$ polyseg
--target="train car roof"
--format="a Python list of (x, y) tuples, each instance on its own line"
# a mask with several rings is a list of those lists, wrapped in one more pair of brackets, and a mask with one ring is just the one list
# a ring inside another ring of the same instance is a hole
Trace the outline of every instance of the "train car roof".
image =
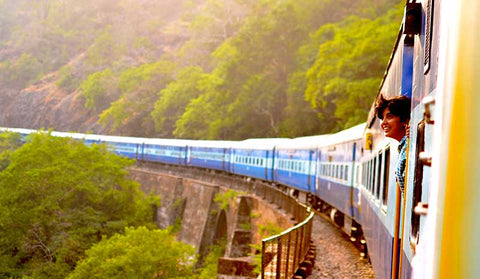
[(272, 150), (274, 147), (279, 145), (288, 143), (293, 141), (293, 139), (289, 138), (253, 138), (237, 142), (236, 143), (234, 147), (236, 148), (243, 149), (264, 150), (269, 149), (267, 150)]
[(230, 148), (234, 145), (235, 141), (217, 140), (185, 140), (188, 145), (188, 146), (197, 147), (217, 148)]
[(324, 134), (326, 135), (321, 135), (309, 136), (294, 138), (292, 142), (276, 146), (278, 147), (276, 148), (283, 149), (314, 149), (318, 147), (319, 145), (324, 144), (324, 143), (329, 141), (331, 134)]
[(326, 146), (339, 143), (347, 142), (355, 140), (362, 139), (366, 126), (366, 122), (359, 124), (350, 128), (331, 135), (330, 136), (326, 141), (322, 142), (319, 146)]
[(0, 127), (0, 131), (5, 132), (14, 132), (22, 134), (28, 134), (33, 133), (38, 131), (33, 129), (20, 128), (16, 128)]

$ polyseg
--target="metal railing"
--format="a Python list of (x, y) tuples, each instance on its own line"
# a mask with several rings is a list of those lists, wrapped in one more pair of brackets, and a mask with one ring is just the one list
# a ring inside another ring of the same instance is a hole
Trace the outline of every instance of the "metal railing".
[(274, 279), (292, 278), (309, 251), (312, 228), (312, 222), (314, 214), (308, 207), (309, 216), (302, 222), (278, 235), (273, 236), (262, 240), (262, 259), (261, 278), (265, 279), (276, 278)]

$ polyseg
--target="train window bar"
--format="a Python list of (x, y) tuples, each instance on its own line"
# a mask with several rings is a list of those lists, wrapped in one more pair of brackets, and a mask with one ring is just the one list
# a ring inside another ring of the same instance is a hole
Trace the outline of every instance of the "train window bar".
[(380, 199), (380, 190), (382, 185), (381, 174), (382, 164), (383, 160), (383, 156), (382, 152), (380, 152), (377, 157), (376, 161), (378, 162), (377, 167), (376, 184), (377, 182), (376, 188), (375, 195), (378, 200)]
[(389, 181), (390, 161), (390, 148), (388, 147), (385, 149), (384, 164), (383, 182), (384, 188), (383, 186), (382, 199), (382, 203), (385, 207), (387, 205), (388, 199), (388, 191)]
[(417, 128), (416, 150), (415, 155), (415, 170), (413, 186), (412, 203), (411, 221), (411, 225), (410, 244), (415, 252), (415, 247), (418, 241), (419, 234), (420, 228), (420, 215), (415, 214), (414, 209), (417, 204), (421, 201), (422, 192), (423, 176), (423, 169), (424, 165), (419, 158), (420, 153), (424, 151), (425, 147), (425, 123), (423, 119), (418, 125)]

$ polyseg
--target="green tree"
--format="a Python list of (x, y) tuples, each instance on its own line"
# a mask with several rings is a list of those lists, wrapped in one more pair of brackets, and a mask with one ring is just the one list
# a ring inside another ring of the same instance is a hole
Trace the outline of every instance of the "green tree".
[(10, 155), (10, 164), (0, 174), (0, 277), (14, 277), (31, 276), (35, 278), (65, 278), (75, 265), (78, 260), (84, 258), (84, 251), (92, 245), (101, 240), (103, 235), (109, 236), (122, 231), (127, 226), (147, 225), (153, 227), (152, 218), (152, 204), (159, 204), (155, 198), (147, 196), (137, 188), (140, 186), (129, 178), (125, 168), (133, 163), (130, 159), (120, 157), (108, 151), (105, 145), (84, 146), (83, 142), (67, 138), (52, 137), (47, 133), (32, 134), (29, 141)]
[(6, 132), (2, 132), (1, 134), (0, 132), (0, 171), (6, 168), (10, 163), (10, 154), (19, 147), (21, 146), (21, 135), (17, 133)]
[(402, 11), (399, 4), (384, 15), (374, 20), (352, 16), (341, 22), (323, 26), (315, 36), (321, 41), (315, 62), (306, 73), (307, 81), (305, 92), (305, 98), (318, 113), (319, 117), (325, 122), (322, 132), (329, 132), (349, 127), (358, 123), (366, 118), (370, 105), (376, 94), (396, 36)]
[(185, 109), (189, 102), (197, 97), (201, 94), (200, 84), (206, 75), (201, 67), (184, 67), (179, 73), (175, 81), (169, 83), (165, 89), (161, 90), (160, 94), (160, 98), (156, 101), (154, 109), (151, 114), (154, 121), (155, 121), (156, 131), (160, 133), (161, 136), (170, 137), (175, 129), (175, 122), (185, 111)]
[(0, 63), (0, 83), (2, 81), (10, 86), (17, 88), (21, 88), (28, 85), (37, 80), (41, 77), (43, 70), (42, 65), (36, 57), (28, 53), (24, 53), (19, 57), (17, 59), (13, 58), (7, 61)]
[(86, 252), (87, 257), (79, 263), (72, 274), (68, 277), (69, 279), (92, 278), (183, 278), (193, 275), (193, 269), (195, 262), (195, 250), (192, 246), (176, 241), (174, 237), (169, 230), (150, 230), (144, 227), (126, 228), (125, 234), (116, 234), (108, 239), (105, 238), (100, 242), (92, 247)]
[(91, 64), (95, 66), (110, 66), (120, 58), (126, 51), (124, 46), (117, 41), (112, 33), (112, 26), (108, 26), (102, 34), (96, 38), (94, 43), (88, 50), (88, 56), (87, 61)]
[(218, 261), (225, 253), (225, 246), (223, 242), (222, 244), (218, 245), (212, 245), (209, 252), (206, 257), (203, 265), (198, 271), (194, 278), (203, 279), (208, 279), (215, 278), (217, 277), (218, 269)]
[(85, 99), (85, 108), (94, 111), (100, 111), (108, 107), (116, 94), (113, 94), (117, 91), (116, 84), (116, 80), (114, 75), (111, 69), (107, 69), (103, 71), (91, 74), (83, 81), (81, 85), (82, 93)]
[(154, 109), (154, 105), (158, 97), (159, 88), (164, 88), (173, 78), (176, 68), (176, 64), (170, 61), (161, 60), (155, 63), (148, 63), (122, 71), (118, 79), (118, 86), (122, 93), (121, 97), (111, 103), (110, 107), (106, 109), (101, 113), (99, 122), (106, 127), (110, 127), (112, 132), (121, 132), (126, 135), (150, 136), (154, 136), (154, 122), (150, 114)]

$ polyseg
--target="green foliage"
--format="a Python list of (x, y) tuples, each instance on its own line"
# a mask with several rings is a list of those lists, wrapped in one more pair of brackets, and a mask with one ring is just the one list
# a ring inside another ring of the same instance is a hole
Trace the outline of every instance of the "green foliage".
[(73, 75), (72, 72), (72, 67), (69, 65), (65, 65), (67, 66), (63, 66), (58, 72), (58, 75), (57, 80), (55, 84), (59, 87), (63, 88), (68, 92), (75, 90), (80, 84), (80, 80)]
[(236, 198), (237, 196), (245, 194), (245, 193), (234, 191), (236, 190), (230, 189), (228, 191), (223, 193), (219, 193), (215, 194), (214, 201), (214, 202), (218, 203), (221, 209), (223, 210), (227, 210), (229, 207), (230, 202)]
[(284, 230), (283, 228), (272, 222), (266, 221), (268, 222), (264, 225), (258, 225), (259, 233), (259, 235), (263, 238), (272, 236), (277, 235), (283, 232)]
[(129, 68), (120, 73), (118, 86), (122, 93), (121, 97), (112, 103), (110, 107), (102, 112), (100, 116), (100, 123), (107, 127), (110, 127), (112, 132), (116, 131), (143, 136), (150, 135), (154, 130), (153, 120), (149, 117), (154, 107), (155, 102), (158, 97), (158, 88), (162, 88), (171, 81), (176, 67), (175, 63), (168, 61), (161, 61), (151, 64), (144, 64), (138, 67)]
[(175, 81), (169, 83), (167, 87), (160, 92), (160, 98), (156, 101), (154, 109), (151, 114), (153, 119), (155, 122), (156, 131), (165, 136), (171, 136), (175, 128), (174, 126), (175, 122), (185, 111), (186, 107), (191, 100), (196, 98), (201, 92), (200, 85), (206, 74), (204, 73), (202, 68), (198, 67), (186, 67), (180, 71)]
[(115, 78), (111, 69), (107, 69), (103, 71), (91, 74), (83, 81), (81, 85), (82, 93), (85, 99), (85, 108), (96, 111), (100, 110), (106, 107), (110, 103), (111, 97), (109, 96), (116, 88), (116, 82)]
[[(379, 2), (380, 9), (363, 9), (365, 1), (340, 1), (334, 4), (326, 0), (321, 3), (317, 1), (284, 1), (280, 2), (268, 1), (252, 5), (252, 13), (238, 30), (236, 34), (222, 43), (212, 54), (217, 64), (203, 88), (198, 97), (194, 96), (185, 108), (181, 116), (177, 117), (179, 110), (171, 118), (177, 118), (173, 132), (174, 137), (205, 139), (241, 139), (249, 137), (267, 137), (286, 136), (290, 137), (329, 132), (362, 120), (369, 108), (359, 107), (350, 115), (348, 108), (352, 106), (348, 102), (357, 100), (365, 95), (349, 98), (343, 97), (338, 100), (337, 95), (349, 96), (342, 91), (345, 83), (354, 82), (357, 86), (344, 88), (354, 90), (371, 90), (370, 82), (361, 81), (365, 78), (360, 72), (367, 73), (366, 79), (377, 77), (379, 83), (385, 65), (396, 35), (393, 25), (398, 26), (398, 9), (375, 21), (367, 18), (345, 19), (349, 13), (355, 12), (364, 17), (378, 18), (393, 1), (387, 0)], [(328, 87), (326, 96), (320, 95), (317, 102), (312, 102), (311, 93), (317, 94), (317, 87), (312, 87), (311, 74), (325, 79), (338, 76), (346, 78), (336, 80)], [(346, 46), (342, 40), (336, 40), (339, 26), (345, 26), (346, 37), (351, 36), (355, 38)], [(319, 54), (318, 45), (327, 44), (331, 51)], [(329, 71), (338, 60), (342, 60), (342, 68), (335, 71)], [(368, 31), (362, 30), (364, 23), (373, 22)], [(162, 127), (163, 119), (157, 118), (156, 123)], [(344, 62), (350, 59), (358, 62), (348, 64)], [(376, 95), (376, 89), (365, 94)], [(317, 34), (313, 33), (324, 24)], [(324, 70), (314, 65), (325, 66)], [(326, 23), (340, 20), (340, 23)], [(311, 63), (318, 58), (320, 62)], [(361, 104), (369, 101), (362, 100)], [(345, 101), (346, 108), (342, 109)], [(170, 127), (165, 132), (170, 132)]]
[(21, 135), (17, 133), (6, 132), (2, 132), (1, 134), (0, 132), (0, 171), (6, 168), (10, 163), (10, 154), (15, 150), (21, 146)]
[[(197, 98), (191, 100), (185, 109), (185, 111), (181, 117), (175, 122), (175, 130), (173, 131), (173, 135), (178, 138), (207, 139), (215, 139), (219, 137), (219, 131), (223, 128), (222, 124), (223, 120), (228, 119), (225, 113), (225, 108), (223, 105), (223, 100), (226, 96), (219, 93), (214, 89), (213, 90), (201, 95)], [(215, 78), (211, 75), (208, 82), (215, 82)]]
[(261, 212), (254, 210), (253, 209), (250, 213), (250, 217), (251, 219), (255, 219), (261, 216)]
[(250, 256), (253, 256), (253, 265), (254, 267), (253, 272), (257, 274), (259, 274), (261, 273), (262, 265), (262, 244), (253, 244), (249, 245), (254, 249), (255, 253), (252, 255)]
[[(283, 232), (285, 230), (272, 222), (266, 221), (268, 222), (264, 225), (258, 225), (258, 232), (261, 238), (271, 237), (272, 236), (277, 235)], [(255, 251), (254, 255), (253, 253), (254, 272), (258, 274), (261, 272), (262, 258), (262, 245), (261, 243), (259, 244), (251, 244), (251, 246)]]
[(93, 44), (88, 50), (88, 57), (87, 61), (91, 64), (95, 66), (103, 66), (107, 65), (110, 66), (122, 56), (125, 52), (124, 47), (118, 43), (115, 39), (112, 33), (112, 26), (107, 26), (104, 32), (98, 36), (95, 40)]
[(27, 53), (23, 53), (18, 59), (14, 59), (0, 63), (0, 81), (17, 88), (27, 86), (33, 82), (38, 80), (42, 73), (43, 69), (41, 64), (37, 58), (32, 55)]
[(101, 145), (85, 146), (82, 142), (67, 138), (52, 137), (47, 133), (32, 134), (30, 141), (10, 154), (10, 164), (0, 174), (0, 229), (2, 233), (0, 239), (0, 277), (14, 277), (31, 276), (35, 278), (65, 278), (75, 265), (78, 260), (83, 258), (85, 250), (100, 240), (103, 235), (109, 236), (123, 231), (126, 226), (142, 225), (155, 226), (152, 222), (152, 204), (158, 204), (158, 200), (152, 197), (147, 197), (138, 189), (139, 185), (128, 178), (125, 168), (133, 163), (130, 159), (119, 157), (107, 151), (107, 146)]
[(137, 228), (126, 228), (125, 234), (116, 234), (108, 239), (105, 238), (86, 252), (87, 257), (79, 263), (72, 274), (68, 277), (69, 279), (86, 278), (183, 278), (193, 275), (193, 269), (195, 262), (195, 251), (194, 247), (176, 241), (173, 235), (167, 230), (150, 230), (144, 227)]
[(150, 1), (140, 4), (133, 0), (65, 1), (56, 0), (40, 1), (0, 1), (0, 10), (11, 11), (15, 14), (0, 13), (0, 46), (5, 50), (0, 60), (0, 83), (17, 90), (41, 78), (42, 74), (58, 70), (57, 85), (68, 91), (77, 90), (80, 82), (90, 116), (99, 116), (99, 122), (112, 132), (135, 136), (154, 136), (201, 139), (241, 139), (255, 137), (293, 137), (332, 132), (363, 121), (380, 83), (400, 24), (404, 1), (394, 0), (379, 0), (372, 4), (370, 0), (324, 0), (242, 1), (234, 0)]
[(215, 278), (217, 277), (218, 263), (218, 259), (222, 257), (225, 253), (225, 249), (220, 245), (214, 245), (210, 247), (210, 251), (206, 257), (203, 266), (198, 270), (193, 278), (200, 279), (208, 279)]
[(376, 94), (391, 50), (398, 31), (398, 23), (401, 17), (401, 11), (400, 6), (391, 10), (386, 14), (374, 20), (352, 16), (339, 23), (327, 25), (321, 28), (315, 36), (321, 43), (319, 47), (316, 60), (307, 72), (307, 84), (305, 92), (305, 97), (318, 112), (320, 118), (329, 124), (324, 127), (324, 132), (342, 129), (353, 125), (366, 118), (370, 105)]

